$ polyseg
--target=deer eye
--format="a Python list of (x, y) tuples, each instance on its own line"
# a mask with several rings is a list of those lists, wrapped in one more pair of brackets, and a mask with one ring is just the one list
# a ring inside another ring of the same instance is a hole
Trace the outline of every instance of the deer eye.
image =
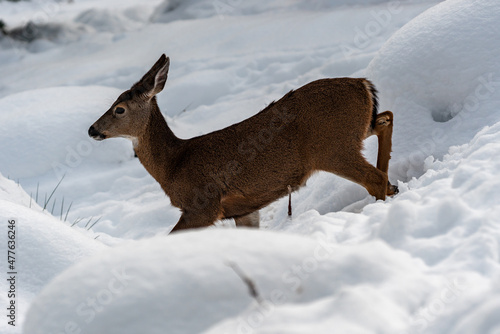
[(123, 114), (125, 111), (125, 109), (121, 107), (117, 107), (115, 110), (115, 113), (118, 114)]

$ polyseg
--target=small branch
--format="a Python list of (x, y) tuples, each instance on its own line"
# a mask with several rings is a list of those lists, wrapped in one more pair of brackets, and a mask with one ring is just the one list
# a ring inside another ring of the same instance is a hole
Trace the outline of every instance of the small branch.
[(248, 276), (246, 276), (238, 265), (232, 262), (227, 261), (226, 264), (227, 265), (233, 269), (234, 271), (247, 286), (249, 290), (250, 295), (260, 304), (263, 300), (258, 292), (254, 283)]
[(289, 185), (287, 186), (288, 190), (289, 201), (288, 208), (288, 216), (291, 217), (292, 215), (292, 210), (291, 199), (292, 187)]

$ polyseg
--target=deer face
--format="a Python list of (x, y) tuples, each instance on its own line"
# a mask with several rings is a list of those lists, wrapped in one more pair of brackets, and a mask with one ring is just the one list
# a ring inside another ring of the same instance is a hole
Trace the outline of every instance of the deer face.
[(96, 140), (101, 140), (116, 137), (122, 137), (131, 139), (138, 138), (147, 124), (152, 106), (153, 101), (136, 93), (131, 90), (128, 90), (120, 95), (108, 111), (107, 111), (90, 127), (88, 132), (91, 137)]
[(140, 81), (133, 85), (131, 89), (121, 94), (108, 111), (107, 111), (89, 128), (88, 133), (94, 140), (101, 140), (116, 137), (122, 137), (130, 139), (135, 143), (144, 131), (146, 127), (152, 112), (157, 106), (155, 97), (163, 88), (167, 79), (169, 64), (169, 58), (164, 55), (162, 55), (152, 68), (148, 71)]

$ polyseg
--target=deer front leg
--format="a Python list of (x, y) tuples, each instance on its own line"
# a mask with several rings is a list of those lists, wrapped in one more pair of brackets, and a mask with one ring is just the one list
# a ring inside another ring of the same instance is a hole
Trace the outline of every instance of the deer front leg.
[(190, 229), (207, 227), (213, 224), (217, 220), (221, 218), (220, 209), (213, 205), (209, 206), (203, 210), (183, 209), (182, 212), (183, 212), (178, 222), (174, 227), (171, 233), (176, 232), (182, 230)]

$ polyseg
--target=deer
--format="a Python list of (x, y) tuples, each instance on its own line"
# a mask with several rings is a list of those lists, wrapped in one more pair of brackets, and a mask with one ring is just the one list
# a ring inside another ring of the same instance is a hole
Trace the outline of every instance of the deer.
[[(398, 192), (398, 188), (388, 181), (388, 170), (392, 145), (393, 113), (388, 111), (378, 114), (377, 90), (369, 80), (362, 78), (329, 78), (316, 80), (289, 92), (280, 99), (271, 103), (260, 112), (249, 118), (220, 130), (188, 139), (178, 138), (169, 127), (157, 104), (156, 95), (162, 91), (166, 83), (171, 59), (163, 54), (145, 75), (127, 91), (123, 92), (111, 106), (88, 130), (89, 136), (96, 140), (120, 137), (131, 139), (137, 157), (150, 175), (159, 183), (173, 205), (181, 210), (181, 215), (172, 232), (188, 229), (207, 227), (220, 220), (233, 218), (237, 227), (259, 227), (259, 210), (303, 186), (311, 175), (319, 171), (329, 172), (361, 185), (377, 200), (384, 200)], [(378, 137), (377, 167), (369, 163), (362, 154), (364, 140), (374, 134)]]

